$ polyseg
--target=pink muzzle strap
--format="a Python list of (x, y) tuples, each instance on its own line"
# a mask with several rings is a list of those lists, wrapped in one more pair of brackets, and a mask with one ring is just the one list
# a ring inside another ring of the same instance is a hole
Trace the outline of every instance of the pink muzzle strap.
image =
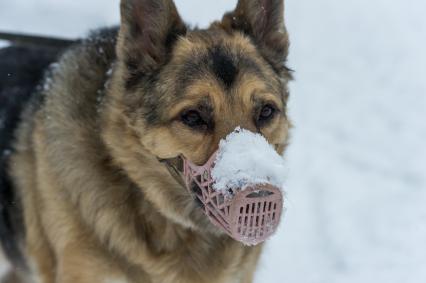
[(272, 235), (278, 227), (283, 209), (283, 197), (280, 189), (269, 184), (259, 184), (247, 185), (232, 192), (226, 195), (220, 191), (216, 191), (213, 187), (214, 182), (211, 175), (217, 155), (215, 152), (205, 165), (199, 167), (184, 157), (184, 176), (187, 189), (196, 196), (201, 203), (203, 211), (214, 225), (220, 228), (232, 238), (246, 245), (256, 245), (264, 241)]

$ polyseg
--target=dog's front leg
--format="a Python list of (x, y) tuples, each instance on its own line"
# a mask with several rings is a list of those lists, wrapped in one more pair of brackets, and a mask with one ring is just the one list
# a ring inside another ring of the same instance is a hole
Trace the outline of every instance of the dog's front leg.
[(118, 268), (119, 264), (115, 263), (109, 256), (93, 247), (81, 247), (81, 243), (67, 246), (63, 251), (63, 253), (60, 257), (56, 277), (56, 283), (89, 283), (128, 282), (124, 273)]

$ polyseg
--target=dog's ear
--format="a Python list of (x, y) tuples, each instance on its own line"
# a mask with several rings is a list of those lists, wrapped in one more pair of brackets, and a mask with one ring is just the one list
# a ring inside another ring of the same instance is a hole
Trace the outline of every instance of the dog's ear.
[(117, 49), (118, 58), (124, 63), (131, 73), (135, 73), (148, 75), (154, 72), (167, 62), (173, 46), (178, 37), (186, 33), (186, 26), (179, 15), (175, 5), (172, 0), (121, 0), (121, 24)]
[(258, 47), (264, 57), (276, 68), (282, 69), (288, 54), (289, 41), (286, 29), (284, 23), (284, 0), (239, 0), (236, 9), (224, 16), (221, 25), (227, 30), (238, 30), (251, 37), (254, 42)]

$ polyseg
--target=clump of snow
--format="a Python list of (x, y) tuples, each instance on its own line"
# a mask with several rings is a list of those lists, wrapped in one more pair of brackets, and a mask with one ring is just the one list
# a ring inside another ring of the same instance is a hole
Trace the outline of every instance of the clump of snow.
[(106, 73), (106, 74), (109, 79), (112, 75), (113, 71), (113, 65), (111, 68), (110, 67)]
[(216, 160), (215, 165), (212, 171), (212, 177), (214, 181), (213, 189), (226, 193), (248, 185), (261, 184), (270, 184), (282, 189), (285, 181), (286, 169), (284, 160), (267, 141), (262, 135), (238, 127), (230, 134), (225, 139), (220, 142), (218, 154)]
[(0, 49), (3, 48), (8, 47), (10, 44), (8, 41), (0, 40)]
[(47, 91), (50, 90), (52, 83), (52, 79), (50, 77), (46, 77), (43, 83), (42, 91), (43, 89), (43, 91)]
[(48, 70), (47, 75), (46, 75), (42, 84), (41, 90), (44, 91), (49, 91), (51, 88), (53, 83), (53, 79), (52, 78), (59, 69), (60, 67), (59, 63), (55, 62), (48, 66)]

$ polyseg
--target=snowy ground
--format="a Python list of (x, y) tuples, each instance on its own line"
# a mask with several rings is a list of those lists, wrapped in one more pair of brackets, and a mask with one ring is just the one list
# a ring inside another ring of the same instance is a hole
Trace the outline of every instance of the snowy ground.
[[(296, 79), (291, 86), (290, 110), (295, 126), (292, 144), (288, 154), (290, 171), (287, 187), (288, 195), (286, 216), (279, 232), (268, 244), (257, 275), (256, 283), (309, 282), (316, 283), (351, 282), (426, 283), (426, 122), (426, 51), (426, 2), (422, 0), (324, 0), (320, 1), (296, 0), (287, 2), (286, 16), (292, 41), (290, 64), (296, 71)], [(82, 35), (89, 28), (118, 22), (118, 1), (45, 0), (0, 1), (0, 29), (70, 36)], [(203, 26), (234, 6), (236, 0), (178, 0), (177, 4), (187, 21)]]

